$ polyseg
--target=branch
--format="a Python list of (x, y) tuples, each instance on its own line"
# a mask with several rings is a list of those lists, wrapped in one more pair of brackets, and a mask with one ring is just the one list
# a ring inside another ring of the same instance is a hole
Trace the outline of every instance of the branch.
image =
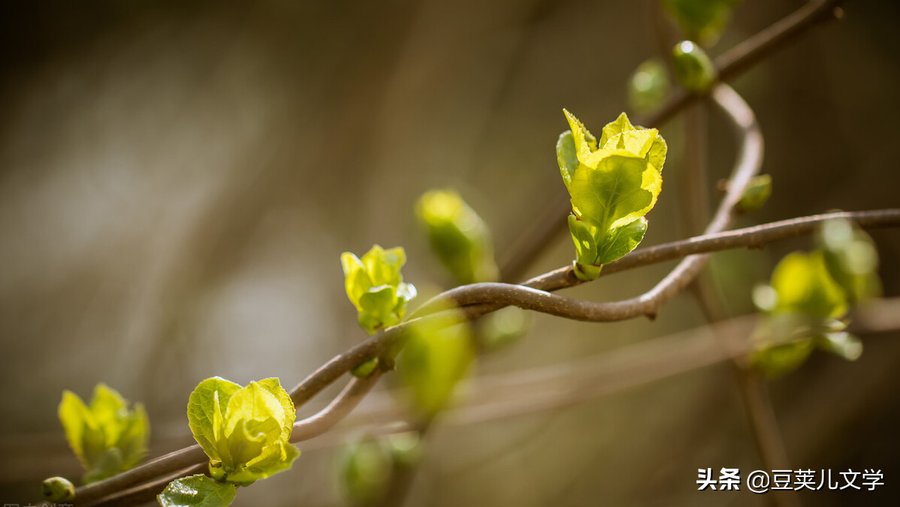
[[(602, 322), (624, 320), (641, 316), (654, 317), (662, 305), (681, 291), (698, 275), (708, 261), (709, 254), (689, 255), (652, 289), (636, 297), (620, 301), (601, 303), (591, 302), (553, 295), (546, 291), (520, 285), (500, 283), (487, 283), (473, 284), (448, 291), (427, 303), (425, 307), (430, 308), (449, 300), (461, 306), (489, 303), (492, 310), (511, 305), (526, 309), (581, 321)], [(729, 225), (734, 208), (740, 200), (751, 179), (758, 171), (762, 164), (763, 144), (762, 137), (752, 111), (739, 95), (726, 85), (718, 85), (713, 94), (714, 103), (728, 116), (738, 133), (739, 151), (728, 189), (715, 214), (705, 230), (707, 234), (720, 233)], [(579, 283), (571, 272), (562, 281), (570, 286)]]
[[(808, 29), (825, 20), (834, 18), (840, 0), (814, 0), (737, 45), (715, 60), (718, 82), (723, 83), (736, 77), (763, 58), (780, 48)], [(570, 206), (568, 198), (558, 191), (541, 215), (513, 243), (510, 255), (503, 264), (503, 280), (518, 280), (547, 245), (553, 244), (553, 240), (565, 229), (566, 219)], [(679, 89), (654, 115), (637, 122), (644, 125), (658, 127), (703, 95), (691, 94)]]
[[(195, 444), (162, 456), (111, 478), (77, 488), (76, 495), (77, 505), (116, 505), (123, 503), (149, 500), (163, 489), (167, 483), (174, 479), (196, 473), (204, 473), (206, 469), (207, 456), (199, 445)], [(290, 441), (296, 443), (313, 438), (327, 431), (352, 411), (377, 382), (382, 374), (379, 370), (364, 379), (353, 378), (338, 396), (327, 406), (315, 414), (302, 420), (295, 422)], [(160, 475), (165, 475), (164, 479), (158, 479)], [(182, 471), (171, 475), (176, 470)]]
[[(714, 234), (709, 234), (639, 250), (604, 268), (604, 275), (693, 255), (744, 247), (761, 247), (771, 242), (809, 234), (825, 221), (841, 218), (853, 221), (862, 228), (869, 229), (900, 226), (900, 208), (855, 212), (835, 212), (791, 219)], [(298, 405), (312, 397), (354, 367), (385, 350), (388, 346), (397, 342), (402, 331), (408, 323), (419, 319), (413, 319), (405, 323), (388, 329), (334, 357), (307, 377), (292, 390), (292, 396)], [(195, 445), (159, 457), (114, 477), (78, 488), (76, 497), (80, 505), (95, 505), (89, 502), (106, 495), (181, 469), (205, 459), (201, 449)], [(490, 284), (506, 287), (529, 289), (548, 296), (558, 297), (547, 292), (574, 286), (582, 283), (571, 274), (571, 267), (566, 266), (532, 279), (519, 286), (507, 284)], [(457, 296), (478, 299), (479, 287), (485, 284), (472, 284), (445, 292), (441, 297), (453, 298)], [(295, 426), (306, 424), (310, 419), (320, 417), (320, 413), (298, 422)], [(439, 313), (419, 318), (438, 318)], [(334, 408), (333, 403), (323, 411)]]

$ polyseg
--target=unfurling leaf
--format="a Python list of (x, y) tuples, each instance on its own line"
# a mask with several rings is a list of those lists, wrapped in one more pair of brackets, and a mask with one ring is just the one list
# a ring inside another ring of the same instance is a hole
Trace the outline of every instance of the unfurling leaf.
[(665, 66), (655, 58), (645, 61), (638, 66), (628, 82), (628, 102), (630, 107), (639, 113), (646, 113), (660, 106), (667, 95), (669, 90), (669, 80)]
[(705, 45), (709, 45), (716, 42), (730, 19), (734, 7), (740, 0), (663, 0), (664, 7), (675, 19), (685, 37), (698, 41)]
[(301, 452), (288, 442), (296, 414), (292, 400), (276, 377), (249, 383), (246, 388), (217, 376), (200, 382), (190, 396), (187, 410), (190, 429), (195, 439), (210, 459), (209, 468), (211, 476), (216, 480), (246, 485), (288, 469)]
[(443, 318), (428, 318), (410, 323), (406, 331), (404, 347), (398, 358), (397, 369), (403, 384), (407, 387), (412, 411), (418, 416), (425, 419), (433, 417), (449, 403), (457, 383), (465, 376), (474, 357), (474, 350), (470, 328), (462, 312), (455, 308), (448, 308), (442, 312)]
[(400, 322), (405, 315), (407, 303), (416, 296), (416, 288), (411, 284), (403, 283), (401, 269), (407, 260), (402, 246), (385, 250), (375, 244), (361, 259), (349, 252), (345, 252), (340, 256), (345, 279), (345, 288), (348, 298), (358, 311), (358, 321), (361, 327), (371, 334), (381, 328), (391, 326)]
[(158, 503), (163, 507), (227, 507), (232, 503), (236, 495), (236, 486), (232, 483), (217, 481), (203, 474), (197, 474), (171, 481), (157, 497)]
[(680, 84), (686, 89), (693, 92), (704, 92), (715, 82), (717, 74), (715, 66), (704, 50), (694, 42), (687, 40), (678, 43), (673, 50), (673, 71)]
[(647, 227), (645, 216), (654, 206), (662, 187), (662, 172), (667, 150), (666, 143), (656, 130), (633, 126), (624, 113), (604, 127), (599, 141), (570, 112), (563, 110), (571, 129), (562, 134), (557, 143), (557, 157), (563, 181), (571, 197), (572, 211), (568, 223), (576, 252), (575, 273), (580, 279), (589, 280), (597, 277), (603, 265), (615, 261), (634, 249), (642, 240)]
[(88, 483), (103, 479), (132, 468), (142, 460), (146, 453), (149, 434), (149, 421), (143, 406), (137, 402), (131, 410), (119, 393), (101, 383), (96, 386), (90, 405), (86, 405), (78, 395), (68, 390), (64, 391), (58, 411), (59, 417), (70, 446), (86, 470), (83, 482)]
[(488, 227), (478, 214), (464, 201), (458, 193), (448, 190), (436, 190), (427, 192), (421, 196), (416, 205), (416, 213), (420, 223), (427, 234), (431, 248), (441, 262), (459, 284), (468, 284), (478, 282), (495, 280), (499, 273), (494, 260), (492, 243)]

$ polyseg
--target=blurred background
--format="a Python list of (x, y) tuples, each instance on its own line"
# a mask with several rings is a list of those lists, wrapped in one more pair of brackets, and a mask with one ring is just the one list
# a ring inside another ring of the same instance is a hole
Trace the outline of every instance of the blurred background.
[[(566, 126), (560, 108), (572, 110), (596, 132), (626, 107), (626, 81), (639, 63), (659, 52), (657, 3), (561, 0), (327, 2), (271, 0), (255, 2), (99, 0), (47, 1), (4, 3), (0, 23), (0, 375), (0, 501), (26, 504), (36, 498), (40, 480), (52, 474), (78, 478), (82, 470), (67, 446), (55, 412), (64, 388), (86, 397), (101, 380), (147, 406), (153, 428), (151, 457), (191, 444), (184, 408), (191, 389), (201, 379), (217, 374), (241, 383), (275, 375), (291, 386), (328, 359), (365, 337), (343, 292), (339, 255), (345, 249), (361, 254), (374, 243), (407, 248), (406, 278), (427, 292), (448, 283), (417, 226), (412, 208), (419, 194), (431, 188), (456, 188), (493, 230), (498, 258), (564, 189), (555, 166), (555, 139)], [(406, 505), (766, 505), (766, 497), (696, 491), (697, 467), (762, 468), (729, 365), (722, 362), (635, 386), (623, 386), (568, 406), (473, 422), (449, 419), (431, 431)], [(766, 139), (765, 171), (774, 175), (774, 194), (765, 209), (740, 220), (745, 225), (830, 210), (884, 208), (900, 204), (895, 140), (900, 134), (898, 3), (863, 0), (847, 2), (844, 20), (820, 25), (733, 82), (755, 110)], [(865, 353), (854, 363), (818, 353), (800, 370), (769, 384), (790, 460), (798, 468), (883, 469), (886, 485), (874, 492), (800, 494), (807, 505), (897, 505), (900, 470), (900, 341), (895, 331), (864, 335)], [(683, 295), (664, 307), (657, 319), (595, 325), (537, 315), (526, 338), (478, 362), (475, 375), (486, 376), (560, 364), (701, 326), (705, 322), (693, 299)], [(336, 475), (337, 437), (307, 442), (293, 469), (241, 492), (235, 505), (344, 506)], [(786, 252), (813, 246), (803, 237), (758, 250), (718, 254), (713, 265), (730, 315), (751, 313), (750, 291)], [(651, 218), (645, 246), (684, 237), (677, 191), (683, 124), (678, 118), (661, 128), (671, 147), (662, 196)], [(713, 56), (802, 5), (800, 1), (760, 0), (740, 3)], [(599, 301), (633, 296), (648, 288), (671, 267), (668, 263), (603, 279), (566, 293)], [(710, 110), (710, 189), (731, 171), (735, 145), (728, 122)], [(886, 297), (900, 296), (900, 233), (875, 230)], [(569, 263), (573, 255), (570, 240), (562, 233), (528, 271), (531, 275)], [(309, 405), (321, 407), (336, 391), (332, 388)], [(341, 432), (366, 420), (359, 415)]]

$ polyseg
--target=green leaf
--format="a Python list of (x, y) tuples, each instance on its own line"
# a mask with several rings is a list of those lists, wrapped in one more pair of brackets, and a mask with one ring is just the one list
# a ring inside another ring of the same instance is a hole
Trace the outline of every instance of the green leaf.
[(187, 412), (190, 429), (195, 439), (204, 451), (211, 459), (218, 460), (224, 459), (219, 454), (216, 442), (222, 439), (224, 419), (223, 411), (229, 400), (241, 387), (240, 385), (219, 377), (213, 377), (201, 381), (194, 389), (189, 397)]
[(592, 266), (596, 268), (598, 276), (601, 266), (597, 265), (598, 253), (597, 239), (600, 235), (598, 228), (591, 223), (585, 220), (580, 220), (573, 214), (568, 215), (568, 223), (571, 237), (575, 246), (576, 254), (576, 263), (582, 267)]
[(236, 495), (236, 488), (234, 484), (217, 481), (205, 475), (199, 474), (172, 480), (157, 497), (158, 503), (163, 507), (227, 507), (233, 502)]
[(628, 97), (629, 107), (640, 113), (646, 113), (655, 109), (660, 106), (667, 95), (669, 90), (669, 80), (665, 66), (658, 59), (649, 59), (640, 64), (630, 78), (628, 84)]
[(770, 175), (763, 174), (752, 177), (737, 206), (738, 210), (742, 212), (750, 212), (762, 208), (768, 200), (771, 194), (772, 188), (772, 179)]
[(598, 250), (595, 264), (603, 265), (614, 261), (622, 257), (635, 249), (642, 240), (646, 232), (648, 225), (646, 218), (642, 217), (628, 224), (613, 229), (608, 232), (602, 243), (603, 246)]
[(687, 38), (700, 41), (704, 45), (712, 44), (717, 41), (730, 20), (734, 6), (738, 4), (740, 0), (664, 0), (663, 3), (667, 11), (674, 17), (683, 33)]
[(464, 284), (495, 280), (498, 275), (498, 269), (494, 260), (493, 247), (490, 232), (485, 222), (462, 198), (458, 193), (448, 190), (435, 190), (427, 192), (420, 197), (416, 205), (416, 213), (420, 224), (426, 233), (432, 250), (457, 283)]
[(689, 40), (685, 40), (678, 43), (673, 50), (673, 70), (677, 80), (686, 89), (693, 92), (704, 92), (715, 82), (717, 74), (715, 66), (707, 54), (700, 46)]
[(217, 376), (201, 382), (191, 394), (188, 405), (189, 424), (196, 440), (210, 458), (210, 473), (214, 479), (245, 485), (290, 468), (293, 462), (299, 455), (299, 451), (289, 443), (296, 412), (293, 402), (276, 377), (249, 383), (246, 388)]
[(379, 328), (391, 326), (400, 322), (405, 314), (407, 302), (416, 296), (415, 286), (403, 283), (400, 271), (406, 261), (405, 252), (399, 247), (386, 250), (375, 244), (361, 259), (349, 252), (344, 252), (341, 256), (341, 262), (345, 278), (345, 288), (348, 298), (358, 311), (358, 322), (371, 335)]
[(605, 231), (627, 224), (642, 216), (655, 204), (656, 195), (649, 189), (642, 186), (645, 171), (652, 174), (657, 172), (647, 169), (648, 163), (643, 159), (628, 155), (610, 155), (599, 161), (595, 170), (576, 171), (575, 176), (572, 181), (570, 193), (573, 207), (581, 216), (595, 224), (598, 229)]
[(567, 130), (562, 133), (558, 139), (556, 148), (557, 152), (557, 160), (561, 175), (567, 190), (570, 188), (572, 178), (580, 163), (577, 157), (575, 144), (573, 135), (571, 130)]
[(146, 412), (141, 404), (135, 404), (134, 409), (129, 409), (127, 403), (118, 392), (101, 383), (96, 386), (90, 405), (86, 405), (79, 396), (69, 391), (64, 391), (58, 411), (60, 420), (71, 448), (81, 462), (86, 471), (83, 482), (87, 483), (106, 478), (132, 468), (145, 457), (149, 435), (149, 422)]
[[(444, 408), (450, 400), (457, 384), (467, 373), (474, 356), (471, 332), (468, 323), (449, 325), (437, 319), (425, 319), (411, 323), (407, 330), (405, 345), (398, 359), (398, 371), (405, 386), (409, 389), (411, 406), (415, 414), (424, 418), (431, 418)], [(448, 309), (445, 313), (456, 315), (449, 317), (451, 321), (463, 321), (462, 313), (457, 309)]]

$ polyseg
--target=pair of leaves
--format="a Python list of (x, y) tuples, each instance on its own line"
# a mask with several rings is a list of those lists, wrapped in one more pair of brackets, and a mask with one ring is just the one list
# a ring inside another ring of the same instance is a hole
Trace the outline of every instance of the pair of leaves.
[(126, 400), (116, 391), (101, 383), (95, 387), (92, 400), (88, 406), (77, 394), (68, 390), (64, 391), (58, 410), (58, 414), (70, 446), (86, 470), (83, 482), (88, 483), (104, 479), (133, 467), (141, 461), (147, 452), (147, 442), (149, 438), (149, 421), (144, 407), (139, 403), (135, 404), (133, 409), (129, 409)]
[(666, 143), (656, 130), (633, 126), (624, 113), (603, 128), (599, 142), (574, 115), (564, 110), (570, 129), (561, 135), (557, 143), (557, 159), (563, 181), (571, 197), (573, 214), (569, 218), (569, 228), (576, 251), (575, 273), (582, 279), (589, 280), (598, 277), (602, 265), (615, 261), (635, 248), (643, 238), (647, 228), (645, 216), (655, 204), (662, 187), (662, 172), (667, 150)]
[(169, 483), (157, 499), (162, 507), (226, 507), (234, 500), (237, 486), (245, 486), (290, 468), (301, 452), (289, 442), (296, 414), (293, 402), (276, 377), (248, 383), (246, 388), (218, 376), (201, 381), (190, 395), (187, 410), (190, 429), (195, 439), (210, 459), (210, 476), (200, 474), (177, 479)]
[(293, 462), (299, 455), (299, 450), (290, 444), (289, 440), (296, 414), (292, 400), (275, 377), (249, 383), (246, 387), (218, 377), (203, 380), (190, 395), (187, 411), (190, 429), (196, 440), (210, 459), (210, 475), (217, 480), (246, 485), (290, 468)]
[(868, 235), (845, 220), (834, 220), (825, 223), (819, 233), (821, 248), (809, 253), (797, 252), (788, 255), (776, 266), (769, 286), (758, 287), (754, 292), (754, 303), (769, 314), (769, 318), (755, 334), (759, 344), (752, 358), (754, 364), (770, 375), (779, 375), (794, 369), (804, 362), (814, 348), (819, 348), (849, 360), (856, 360), (862, 354), (862, 344), (859, 339), (845, 331), (846, 324), (843, 320), (850, 306), (879, 293), (880, 285), (876, 274), (877, 254)]
[(344, 252), (340, 257), (345, 278), (345, 288), (348, 298), (358, 311), (358, 321), (361, 327), (371, 334), (383, 327), (391, 326), (400, 322), (405, 315), (407, 303), (416, 296), (416, 288), (411, 284), (403, 283), (401, 269), (406, 261), (405, 251), (400, 247), (385, 249), (375, 244), (361, 259), (349, 252)]
[(498, 275), (498, 269), (494, 259), (492, 242), (488, 227), (481, 218), (462, 198), (458, 193), (448, 190), (436, 190), (427, 192), (420, 197), (416, 205), (416, 214), (427, 235), (432, 250), (457, 283), (464, 284), (495, 280)]

